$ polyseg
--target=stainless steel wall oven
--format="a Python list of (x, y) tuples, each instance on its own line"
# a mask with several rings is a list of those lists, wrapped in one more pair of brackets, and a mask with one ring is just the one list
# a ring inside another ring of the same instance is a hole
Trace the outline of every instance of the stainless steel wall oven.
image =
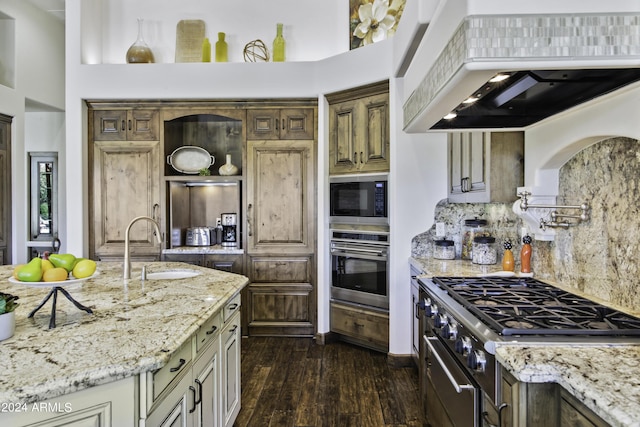
[(331, 287), (331, 299), (356, 303), (385, 309), (389, 309), (389, 233), (378, 231), (348, 230), (334, 230), (331, 233), (330, 253), (332, 270)]

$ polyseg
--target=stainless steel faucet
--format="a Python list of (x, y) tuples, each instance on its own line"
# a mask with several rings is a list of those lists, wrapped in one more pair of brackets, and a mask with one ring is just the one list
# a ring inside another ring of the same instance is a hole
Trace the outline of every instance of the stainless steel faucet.
[(154, 233), (156, 236), (159, 244), (163, 243), (158, 223), (150, 217), (146, 216), (140, 216), (133, 219), (128, 225), (125, 231), (125, 248), (123, 272), (124, 279), (130, 279), (131, 277), (130, 245), (130, 241), (129, 236), (130, 230), (133, 224), (140, 220), (146, 220), (152, 223), (155, 229)]

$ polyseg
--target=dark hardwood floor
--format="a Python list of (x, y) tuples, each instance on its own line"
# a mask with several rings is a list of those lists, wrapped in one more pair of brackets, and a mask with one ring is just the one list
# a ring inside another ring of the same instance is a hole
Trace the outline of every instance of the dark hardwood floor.
[(416, 367), (396, 368), (387, 365), (386, 355), (342, 342), (318, 345), (310, 338), (249, 337), (242, 340), (242, 405), (235, 427), (288, 426), (295, 427), (318, 426), (360, 426), (364, 427), (401, 426), (423, 426), (418, 387), (418, 373)]

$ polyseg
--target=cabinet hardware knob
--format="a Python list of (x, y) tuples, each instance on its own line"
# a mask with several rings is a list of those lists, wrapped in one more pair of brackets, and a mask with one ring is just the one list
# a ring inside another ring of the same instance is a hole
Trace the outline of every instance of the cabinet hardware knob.
[(285, 130), (285, 119), (282, 119), (282, 123), (281, 128), (283, 130)]
[(178, 366), (174, 367), (170, 369), (170, 372), (175, 372), (179, 371), (186, 362), (186, 360), (181, 358), (180, 360), (179, 358), (179, 362)]
[(236, 303), (232, 303), (234, 304), (229, 305), (228, 309), (230, 310), (234, 310), (238, 308), (238, 304)]
[(236, 325), (235, 325), (229, 330), (229, 333), (233, 335), (234, 333), (235, 335), (237, 328), (238, 330), (238, 326)]
[(121, 123), (121, 131), (125, 131), (126, 129), (125, 120), (122, 120)]
[(132, 129), (132, 121), (130, 120), (128, 120), (128, 130), (131, 131)]
[(250, 212), (252, 208), (252, 204), (250, 202), (247, 207), (247, 235), (251, 237), (252, 235), (251, 225), (251, 221), (250, 219), (251, 217)]
[(277, 130), (278, 132), (279, 128), (279, 120), (277, 119), (275, 119), (275, 130)]
[(217, 329), (217, 326), (214, 325), (210, 330), (206, 332), (206, 335), (210, 335), (214, 333)]
[(361, 150), (360, 155), (360, 163), (362, 164), (364, 163), (363, 158), (363, 153)]
[(353, 159), (354, 163), (356, 163), (357, 165), (358, 159), (357, 152), (354, 152), (354, 156)]

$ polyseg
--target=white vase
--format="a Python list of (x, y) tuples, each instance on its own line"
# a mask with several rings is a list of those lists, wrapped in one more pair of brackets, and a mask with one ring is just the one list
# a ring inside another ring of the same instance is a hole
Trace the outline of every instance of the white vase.
[(231, 155), (227, 153), (226, 158), (226, 163), (219, 168), (219, 174), (225, 176), (234, 175), (238, 174), (238, 168), (234, 165), (231, 162)]
[(13, 336), (15, 331), (15, 310), (10, 312), (6, 313), (0, 315), (0, 341), (5, 340)]

